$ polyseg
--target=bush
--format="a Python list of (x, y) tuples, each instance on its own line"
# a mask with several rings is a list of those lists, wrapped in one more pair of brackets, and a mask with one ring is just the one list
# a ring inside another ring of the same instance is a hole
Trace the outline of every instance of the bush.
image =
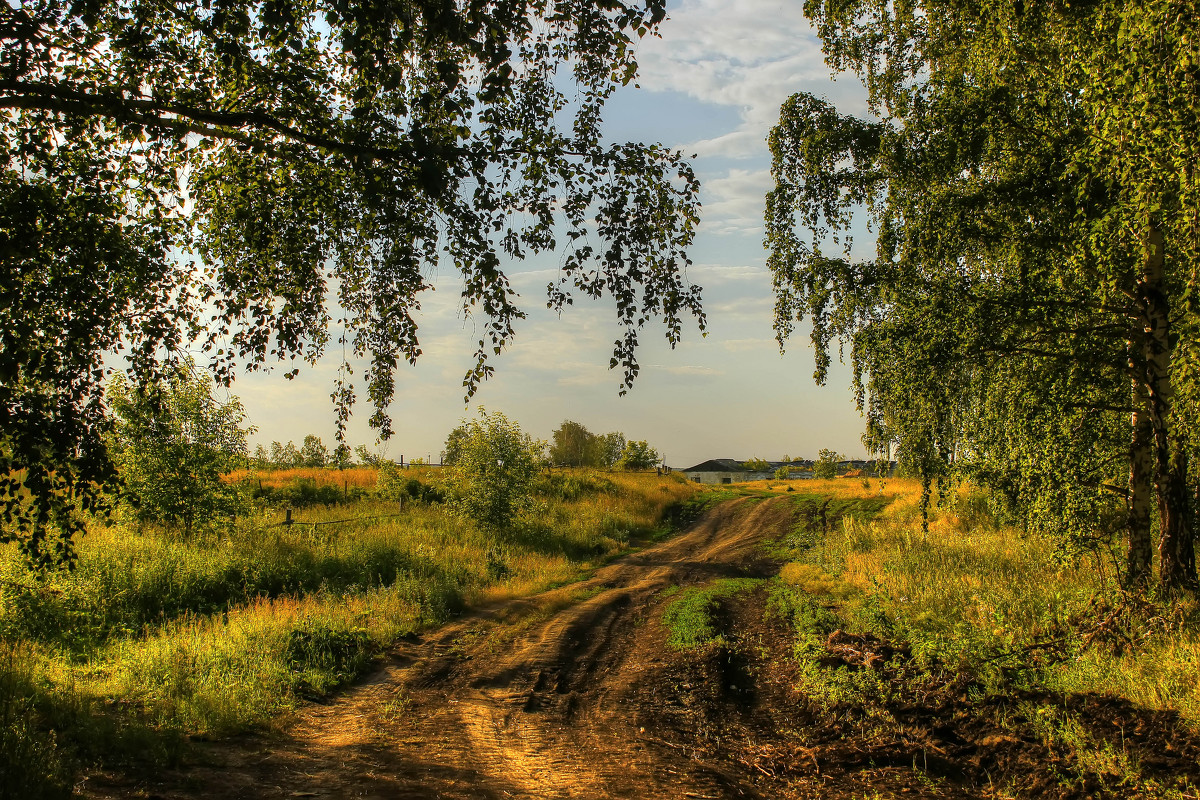
[(252, 490), (253, 498), (272, 506), (281, 507), (300, 508), (316, 505), (330, 506), (341, 503), (349, 499), (343, 491), (334, 485), (318, 485), (313, 478), (295, 478), (286, 487), (276, 488), (268, 486), (255, 486)]
[(584, 497), (597, 494), (614, 492), (616, 488), (610, 480), (599, 476), (585, 474), (581, 475), (554, 473), (542, 476), (535, 482), (534, 491), (543, 497), (565, 501), (574, 501)]
[(361, 628), (334, 627), (326, 623), (311, 623), (290, 631), (285, 645), (283, 657), (295, 678), (295, 688), (300, 695), (321, 696), (336, 686), (354, 679), (364, 671), (376, 652), (376, 647), (368, 632)]
[(843, 460), (843, 456), (835, 451), (827, 449), (820, 449), (818, 460), (814, 463), (812, 471), (814, 478), (823, 479), (831, 479), (837, 476), (839, 463)]
[(248, 430), (242, 427), (246, 415), (236, 397), (222, 404), (212, 394), (212, 381), (187, 359), (159, 381), (134, 386), (119, 372), (108, 385), (107, 396), (115, 418), (109, 445), (123, 487), (122, 500), (140, 520), (182, 525), (188, 534), (196, 524), (205, 525), (240, 512), (245, 504), (238, 487), (224, 483), (221, 476), (233, 467), (237, 458), (245, 456)]
[(464, 514), (487, 528), (508, 528), (517, 514), (529, 504), (533, 482), (544, 445), (521, 432), (518, 425), (499, 412), (489, 414), (481, 408), (478, 420), (463, 420), (460, 451), (452, 472), (459, 506)]
[(394, 501), (413, 500), (428, 503), (439, 503), (445, 501), (445, 496), (441, 489), (421, 482), (418, 478), (407, 476), (394, 461), (384, 461), (380, 463), (377, 481), (377, 494), (383, 499)]

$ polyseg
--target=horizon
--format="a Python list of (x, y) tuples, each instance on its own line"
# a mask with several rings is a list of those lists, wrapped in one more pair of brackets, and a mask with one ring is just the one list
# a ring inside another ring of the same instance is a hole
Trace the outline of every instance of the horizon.
[[(481, 407), (503, 411), (533, 437), (546, 440), (563, 420), (577, 421), (596, 433), (619, 431), (631, 439), (646, 440), (672, 464), (697, 463), (721, 453), (777, 460), (784, 454), (832, 449), (853, 458), (867, 455), (860, 438), (864, 426), (850, 391), (850, 369), (834, 361), (826, 387), (815, 386), (807, 326), (799, 326), (782, 355), (774, 339), (771, 280), (762, 243), (764, 197), (770, 182), (766, 137), (788, 95), (801, 90), (826, 95), (846, 111), (865, 114), (865, 93), (858, 81), (833, 81), (817, 40), (798, 5), (763, 1), (691, 0), (673, 5), (658, 38), (644, 38), (638, 45), (639, 87), (623, 87), (609, 101), (604, 123), (609, 140), (659, 142), (687, 153), (701, 181), (702, 221), (692, 249), (688, 279), (702, 287), (708, 329), (702, 338), (694, 323), (685, 321), (681, 343), (672, 351), (654, 325), (641, 331), (640, 375), (626, 396), (618, 396), (619, 375), (607, 367), (618, 328), (611, 318), (612, 301), (581, 301), (558, 318), (544, 307), (545, 285), (556, 272), (560, 253), (550, 252), (505, 266), (529, 316), (519, 324), (514, 342), (492, 361), (497, 372), (464, 404), (461, 378), (470, 365), (475, 323), (460, 314), (457, 273), (445, 265), (427, 278), (436, 290), (425, 295), (419, 317), (422, 354), (415, 366), (401, 365), (396, 372), (396, 396), (389, 407), (395, 432), (386, 449), (393, 454), (437, 454), (450, 430)], [(282, 378), (287, 362), (270, 374), (241, 373), (231, 390), (244, 404), (255, 431), (249, 445), (296, 442), (313, 433), (332, 449), (336, 421), (329, 396), (340, 360), (335, 347), (291, 381)], [(347, 444), (380, 450), (361, 401), (347, 428)], [(874, 250), (869, 233), (855, 243), (857, 256)], [(765, 17), (774, 21), (767, 31), (760, 26)]]

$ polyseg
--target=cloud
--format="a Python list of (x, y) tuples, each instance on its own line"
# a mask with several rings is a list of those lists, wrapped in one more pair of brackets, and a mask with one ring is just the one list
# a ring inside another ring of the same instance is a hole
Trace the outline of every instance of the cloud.
[(712, 317), (723, 317), (727, 319), (749, 319), (759, 321), (769, 322), (773, 313), (774, 305), (774, 299), (770, 296), (738, 298), (722, 302), (713, 303), (705, 307)]
[(713, 367), (701, 365), (673, 365), (652, 364), (648, 365), (643, 365), (643, 369), (652, 369), (676, 376), (685, 376), (716, 377), (724, 375), (724, 371)]
[(731, 266), (711, 264), (698, 264), (689, 268), (688, 273), (689, 279), (707, 288), (748, 283), (758, 284), (764, 282), (766, 273), (764, 266), (744, 265)]
[(645, 40), (639, 45), (640, 84), (647, 89), (680, 91), (705, 103), (737, 107), (742, 121), (735, 131), (689, 144), (684, 148), (699, 155), (747, 158), (765, 153), (765, 137), (777, 118), (783, 100), (799, 90), (828, 97), (848, 112), (865, 114), (865, 93), (858, 81), (848, 77), (835, 82), (825, 61), (819, 40), (803, 13), (802, 3), (777, 0), (684, 0), (661, 28), (661, 38)]
[(704, 205), (704, 225), (709, 228), (708, 233), (727, 234), (731, 233), (746, 234), (762, 234), (765, 196), (772, 183), (768, 169), (751, 170), (732, 169), (724, 177), (710, 179), (704, 182), (704, 194), (708, 196)]
[(745, 352), (754, 351), (773, 350), (777, 349), (777, 343), (773, 339), (762, 337), (751, 338), (729, 339), (722, 342), (721, 345), (723, 349), (729, 352)]
[[(694, 154), (704, 189), (703, 234), (762, 237), (764, 195), (771, 185), (766, 138), (778, 120), (781, 103), (799, 90), (828, 98), (847, 113), (866, 114), (865, 90), (852, 75), (835, 81), (824, 59), (820, 41), (804, 16), (801, 2), (777, 0), (685, 0), (673, 9), (661, 29), (661, 38), (644, 39), (639, 45), (640, 85), (648, 93), (680, 93), (698, 102), (692, 112), (681, 115), (692, 120), (700, 138), (673, 142), (688, 155)], [(739, 122), (717, 133), (708, 122), (715, 108), (735, 110)], [(687, 125), (676, 123), (673, 130), (686, 136)]]

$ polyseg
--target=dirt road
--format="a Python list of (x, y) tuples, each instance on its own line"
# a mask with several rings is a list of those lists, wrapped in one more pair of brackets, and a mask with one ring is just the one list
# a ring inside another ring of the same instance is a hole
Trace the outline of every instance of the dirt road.
[[(380, 671), (327, 704), (307, 707), (283, 736), (203, 745), (205, 763), (136, 790), (138, 794), (169, 798), (409, 797), (414, 798), (726, 798), (759, 796), (749, 780), (717, 762), (711, 764), (663, 734), (653, 695), (644, 687), (667, 658), (659, 626), (647, 624), (662, 604), (658, 593), (671, 586), (686, 586), (729, 576), (763, 575), (771, 570), (758, 545), (784, 532), (791, 518), (783, 503), (742, 499), (712, 509), (685, 533), (604, 566), (588, 581), (465, 618), (397, 648)], [(92, 787), (91, 797), (129, 796), (131, 787)]]

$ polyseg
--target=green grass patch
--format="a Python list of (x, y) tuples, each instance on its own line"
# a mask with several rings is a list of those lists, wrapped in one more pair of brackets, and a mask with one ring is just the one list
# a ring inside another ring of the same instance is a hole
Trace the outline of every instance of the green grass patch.
[(687, 649), (721, 644), (723, 640), (714, 622), (713, 615), (722, 600), (744, 591), (750, 590), (761, 583), (761, 579), (743, 578), (730, 578), (719, 580), (705, 586), (689, 588), (681, 591), (676, 599), (672, 600), (663, 613), (662, 620), (669, 632), (667, 644), (675, 649)]

